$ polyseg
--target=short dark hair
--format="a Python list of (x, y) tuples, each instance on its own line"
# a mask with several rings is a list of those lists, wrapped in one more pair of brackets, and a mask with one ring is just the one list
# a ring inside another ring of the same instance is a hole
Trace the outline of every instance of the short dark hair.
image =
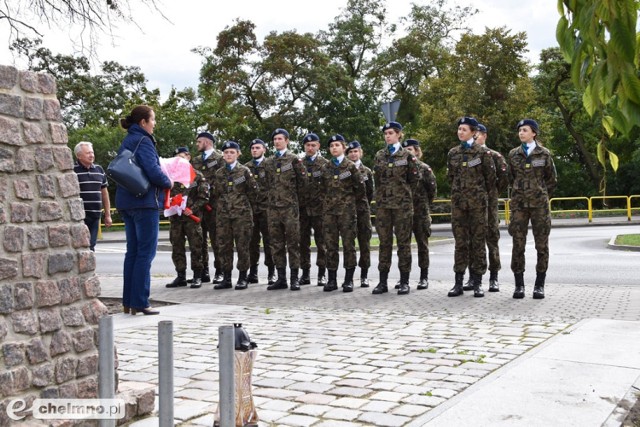
[(139, 124), (143, 120), (149, 120), (153, 111), (152, 108), (146, 105), (139, 105), (134, 108), (129, 115), (124, 118), (120, 118), (120, 124), (124, 129), (128, 129), (131, 125), (135, 124)]

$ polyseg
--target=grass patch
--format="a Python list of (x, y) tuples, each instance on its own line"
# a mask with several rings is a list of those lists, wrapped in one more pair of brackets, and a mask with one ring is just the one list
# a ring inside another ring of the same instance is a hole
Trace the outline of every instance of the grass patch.
[(633, 246), (640, 246), (640, 234), (627, 234), (625, 235), (618, 235), (615, 243), (618, 245)]

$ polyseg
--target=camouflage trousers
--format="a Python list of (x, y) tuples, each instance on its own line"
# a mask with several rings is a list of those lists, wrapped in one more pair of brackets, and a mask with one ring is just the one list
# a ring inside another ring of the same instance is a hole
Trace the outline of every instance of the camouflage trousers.
[(393, 238), (394, 230), (396, 239), (399, 271), (404, 274), (411, 271), (412, 256), (411, 253), (411, 236), (413, 224), (413, 209), (396, 209), (378, 208), (376, 215), (376, 229), (379, 239), (379, 259), (378, 270), (382, 272), (386, 272), (390, 271), (393, 246)]
[(414, 211), (413, 222), (413, 233), (416, 239), (418, 254), (418, 264), (421, 269), (428, 269), (430, 264), (429, 255), (429, 248), (428, 244), (431, 233), (431, 218), (428, 209), (421, 209), (418, 211)]
[(202, 232), (200, 224), (188, 218), (172, 216), (170, 220), (170, 242), (172, 246), (172, 260), (177, 271), (186, 271), (187, 265), (185, 243), (185, 238), (189, 242), (191, 265), (192, 271), (201, 271), (203, 267), (202, 260), (202, 249), (203, 243)]
[(514, 273), (524, 273), (525, 269), (525, 249), (527, 238), (529, 220), (531, 222), (537, 257), (536, 272), (543, 273), (547, 271), (549, 259), (549, 248), (548, 239), (551, 227), (551, 218), (548, 206), (540, 208), (520, 208), (512, 209), (509, 226), (509, 233), (512, 237), (513, 242), (511, 268)]
[(360, 255), (358, 263), (358, 266), (363, 269), (367, 269), (371, 266), (370, 243), (372, 235), (371, 213), (368, 209), (363, 211), (358, 211), (357, 216), (357, 237)]
[(293, 269), (300, 269), (300, 253), (299, 210), (297, 206), (294, 205), (286, 207), (269, 207), (268, 212), (268, 226), (271, 243), (271, 249), (274, 262), (276, 268), (287, 268), (287, 252), (289, 259), (289, 267)]
[(266, 266), (274, 266), (272, 255), (268, 230), (268, 223), (267, 212), (265, 211), (253, 215), (253, 226), (249, 252), (250, 256), (250, 265), (254, 266), (259, 264), (260, 254), (260, 240), (262, 239), (265, 258), (264, 262)]
[(300, 258), (301, 268), (305, 269), (309, 269), (311, 266), (310, 258), (311, 234), (313, 228), (313, 235), (317, 250), (316, 266), (321, 267), (326, 267), (326, 253), (325, 234), (323, 230), (323, 217), (320, 215), (309, 216), (304, 209), (301, 209), (299, 216), (300, 220), (300, 234), (301, 238), (300, 245)]
[(335, 214), (329, 214), (325, 213), (323, 217), (325, 224), (332, 224), (332, 227), (326, 227), (324, 231), (325, 235), (327, 256), (326, 265), (327, 269), (336, 270), (339, 268), (339, 251), (340, 239), (342, 239), (343, 255), (343, 265), (345, 269), (355, 268), (357, 262), (356, 257), (355, 240), (357, 225), (357, 217), (355, 211)]
[(220, 260), (219, 251), (216, 241), (216, 223), (214, 211), (209, 212), (204, 211), (201, 224), (203, 237), (202, 254), (202, 263), (204, 268), (209, 268), (209, 242), (211, 245), (214, 256), (214, 269), (219, 270), (222, 268)]
[(488, 251), (488, 269), (492, 272), (498, 272), (501, 268), (499, 245), (500, 235), (500, 231), (499, 227), (500, 221), (498, 206), (498, 199), (490, 197), (489, 196), (487, 214), (487, 225), (486, 244)]
[(229, 271), (233, 270), (234, 245), (236, 250), (238, 258), (237, 263), (237, 269), (240, 271), (245, 271), (249, 269), (250, 265), (249, 246), (253, 228), (252, 213), (247, 215), (235, 218), (229, 218), (219, 214), (216, 221), (217, 231), (217, 239), (220, 253), (221, 263), (221, 267), (223, 271)]
[(455, 241), (454, 265), (453, 269), (455, 273), (464, 273), (469, 266), (469, 272), (474, 274), (483, 275), (487, 270), (486, 247), (487, 211), (486, 206), (472, 207), (463, 207), (452, 205), (452, 229)]

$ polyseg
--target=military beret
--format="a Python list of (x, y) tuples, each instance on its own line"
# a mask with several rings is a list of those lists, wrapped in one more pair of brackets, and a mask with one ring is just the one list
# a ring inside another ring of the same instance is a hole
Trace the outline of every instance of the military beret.
[(352, 149), (354, 149), (361, 148), (361, 144), (356, 140), (352, 141), (347, 145), (346, 153), (347, 153)]
[(520, 121), (519, 121), (517, 125), (517, 129), (518, 131), (520, 127), (525, 126), (530, 126), (532, 130), (536, 133), (539, 133), (539, 129), (538, 124), (535, 120), (531, 119), (524, 119)]
[(286, 138), (289, 139), (289, 134), (286, 130), (281, 128), (278, 128), (274, 130), (271, 135), (271, 141), (277, 135), (282, 135)]
[(484, 133), (487, 133), (487, 129), (485, 125), (479, 123), (477, 126), (477, 130)]
[(303, 139), (303, 144), (308, 143), (306, 142), (318, 141), (319, 143), (319, 136), (314, 133), (308, 133)]
[(188, 148), (183, 146), (175, 149), (175, 153), (176, 155), (182, 153), (186, 153), (190, 154), (190, 152)]
[(198, 139), (202, 137), (210, 140), (215, 143), (216, 141), (215, 137), (209, 132), (207, 132), (206, 131), (198, 134), (196, 139)]
[(386, 123), (382, 128), (382, 132), (383, 132), (389, 129), (396, 129), (400, 131), (404, 128), (402, 126), (400, 123), (393, 121)]
[(327, 146), (329, 146), (332, 142), (339, 141), (346, 145), (346, 142), (343, 136), (339, 134), (335, 134), (330, 137), (327, 142)]
[(240, 149), (240, 148), (239, 144), (233, 141), (227, 141), (222, 145), (222, 149), (223, 151), (227, 149), (235, 149), (239, 151)]
[(402, 144), (403, 147), (414, 146), (420, 147), (420, 142), (414, 139), (406, 139)]
[(459, 119), (457, 124), (459, 126), (463, 124), (470, 125), (468, 126), (474, 127), (478, 127), (479, 123), (478, 122), (475, 118), (466, 116)]
[(266, 148), (266, 144), (263, 140), (259, 139), (253, 139), (250, 144), (250, 148), (257, 144), (261, 144), (262, 145)]

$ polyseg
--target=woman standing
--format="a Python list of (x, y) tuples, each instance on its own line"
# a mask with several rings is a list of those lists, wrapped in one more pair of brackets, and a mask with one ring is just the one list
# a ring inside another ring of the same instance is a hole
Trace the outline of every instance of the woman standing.
[(532, 228), (537, 254), (536, 277), (533, 293), (533, 299), (544, 299), (544, 286), (549, 257), (548, 239), (551, 226), (551, 219), (549, 205), (549, 198), (557, 183), (556, 170), (549, 150), (541, 146), (537, 138), (539, 131), (537, 122), (531, 119), (525, 119), (518, 122), (517, 129), (521, 145), (511, 150), (508, 155), (509, 177), (512, 189), (510, 205), (511, 211), (511, 218), (508, 230), (513, 239), (513, 243), (511, 267), (515, 277), (515, 290), (512, 298), (519, 299), (524, 298), (525, 291), (523, 275), (525, 270), (525, 250), (529, 221), (531, 221)]
[(124, 275), (123, 300), (124, 312), (134, 315), (138, 312), (148, 315), (160, 314), (149, 306), (151, 264), (156, 252), (159, 228), (159, 211), (164, 204), (164, 190), (172, 187), (171, 181), (161, 170), (155, 141), (152, 135), (156, 123), (153, 108), (142, 105), (134, 108), (126, 118), (120, 120), (121, 126), (128, 131), (118, 151), (118, 155), (125, 149), (135, 152), (136, 161), (150, 181), (150, 189), (145, 195), (138, 198), (118, 184), (116, 192), (116, 206), (125, 222), (126, 250), (124, 262)]

